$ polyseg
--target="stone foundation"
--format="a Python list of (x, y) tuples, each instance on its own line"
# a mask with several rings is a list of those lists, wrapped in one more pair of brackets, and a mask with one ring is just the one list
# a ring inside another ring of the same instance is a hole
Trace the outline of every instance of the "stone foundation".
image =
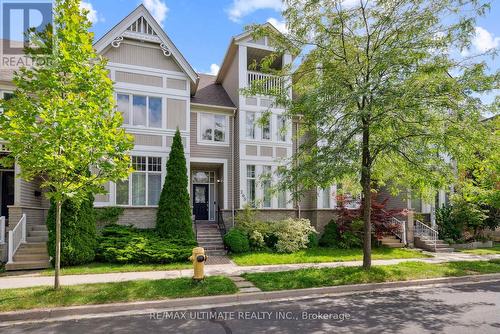
[(128, 226), (132, 225), (138, 228), (147, 229), (154, 228), (156, 224), (156, 220), (157, 208), (137, 207), (138, 208), (129, 207), (124, 209), (123, 214), (119, 218), (117, 223), (120, 225)]

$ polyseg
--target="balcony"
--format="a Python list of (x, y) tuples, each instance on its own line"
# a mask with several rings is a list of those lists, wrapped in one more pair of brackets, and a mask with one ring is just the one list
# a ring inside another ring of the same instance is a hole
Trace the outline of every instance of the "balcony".
[(247, 84), (250, 88), (253, 83), (261, 90), (263, 95), (275, 95), (283, 93), (284, 88), (284, 82), (283, 78), (276, 76), (259, 72), (253, 71), (247, 71)]

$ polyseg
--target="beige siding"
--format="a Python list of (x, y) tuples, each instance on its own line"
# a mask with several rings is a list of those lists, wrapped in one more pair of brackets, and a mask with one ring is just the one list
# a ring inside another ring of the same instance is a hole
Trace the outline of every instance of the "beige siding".
[(115, 75), (115, 81), (118, 82), (132, 83), (133, 84), (150, 86), (159, 87), (163, 87), (163, 81), (162, 77), (147, 75), (131, 73), (127, 72), (117, 71)]
[(233, 60), (223, 80), (222, 85), (228, 94), (235, 106), (239, 107), (239, 93), (240, 95), (239, 86), (239, 70), (238, 51), (233, 58)]
[(187, 123), (186, 116), (186, 111), (187, 105), (185, 100), (170, 99), (170, 97), (167, 101), (167, 128), (176, 130), (177, 126), (180, 130), (186, 130)]
[(152, 146), (161, 147), (162, 145), (162, 136), (153, 135), (133, 134), (135, 141), (135, 145), (148, 146)]
[(246, 152), (245, 152), (247, 156), (257, 156), (257, 146), (255, 145), (246, 145), (245, 148)]
[[(233, 170), (231, 154), (232, 153), (231, 146), (209, 145), (198, 145), (197, 140), (197, 119), (198, 114), (195, 112), (191, 112), (190, 146), (190, 154), (191, 158), (211, 158), (226, 159), (228, 163), (228, 169), (227, 173), (228, 177), (228, 194), (224, 194), (228, 199), (228, 209), (231, 209), (233, 192), (232, 171)], [(229, 116), (229, 127), (230, 131), (227, 135), (231, 138), (231, 133), (233, 125), (233, 117)], [(221, 167), (218, 172), (218, 177), (223, 178), (223, 171)]]
[(276, 157), (279, 158), (283, 158), (287, 157), (287, 149), (285, 148), (277, 147), (276, 150)]
[(119, 48), (110, 47), (103, 55), (104, 57), (108, 58), (110, 62), (130, 65), (141, 66), (171, 71), (182, 72), (181, 68), (177, 65), (172, 56), (168, 57), (165, 56), (159, 46), (151, 43), (146, 43), (147, 46), (143, 46), (125, 42), (123, 42)]
[(47, 207), (48, 205), (47, 201), (43, 195), (43, 194), (39, 196), (35, 196), (35, 192), (40, 192), (40, 181), (36, 180), (29, 182), (21, 180), (20, 195), (20, 203), (22, 206), (35, 207), (37, 208), (42, 207)]
[(261, 146), (260, 149), (260, 155), (262, 156), (269, 157), (273, 157), (273, 147), (263, 146)]
[(172, 89), (182, 90), (186, 90), (187, 81), (178, 79), (167, 78), (167, 88)]

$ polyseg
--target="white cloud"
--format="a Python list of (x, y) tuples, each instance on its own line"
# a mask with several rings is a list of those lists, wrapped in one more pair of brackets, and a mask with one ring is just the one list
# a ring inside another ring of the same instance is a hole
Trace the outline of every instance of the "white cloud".
[(163, 25), (163, 23), (166, 17), (169, 10), (167, 6), (164, 1), (158, 0), (143, 0), (143, 3), (146, 8), (150, 11), (153, 17), (157, 20), (160, 25)]
[(266, 21), (271, 24), (281, 32), (283, 33), (287, 33), (288, 32), (288, 28), (286, 26), (286, 22), (284, 21), (279, 20), (275, 18), (270, 18)]
[(485, 52), (495, 48), (499, 47), (500, 43), (500, 37), (494, 37), (490, 32), (483, 28), (479, 26), (475, 28), (475, 35), (472, 41), (472, 45), (480, 52)]
[(271, 9), (276, 11), (281, 12), (283, 8), (283, 4), (282, 0), (233, 0), (232, 4), (228, 10), (229, 19), (235, 22), (240, 22), (241, 18), (254, 12), (261, 9)]
[(213, 75), (217, 75), (220, 69), (220, 66), (214, 63), (210, 65), (210, 72), (207, 74)]
[(92, 24), (94, 24), (100, 21), (97, 12), (93, 7), (93, 5), (89, 2), (82, 1), (81, 3), (80, 1), (80, 9), (84, 9), (88, 11), (87, 16), (87, 17)]

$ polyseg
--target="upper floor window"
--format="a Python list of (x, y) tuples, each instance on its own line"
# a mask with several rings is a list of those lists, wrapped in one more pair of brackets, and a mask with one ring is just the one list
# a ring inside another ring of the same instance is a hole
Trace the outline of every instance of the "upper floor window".
[(162, 98), (158, 97), (154, 97), (128, 94), (117, 94), (117, 108), (122, 114), (124, 120), (124, 124), (138, 126), (156, 128), (162, 128)]
[(205, 113), (200, 113), (199, 139), (202, 141), (221, 143), (227, 143), (229, 137), (227, 133), (228, 125), (228, 118), (226, 115), (222, 115)]
[(256, 116), (254, 112), (246, 112), (246, 138), (251, 139), (255, 139), (256, 127)]
[(264, 122), (262, 126), (262, 139), (265, 140), (271, 140), (271, 120), (268, 118), (266, 118), (262, 121)]
[(286, 120), (285, 116), (281, 115), (278, 115), (277, 118), (277, 137), (278, 141), (282, 141), (282, 142), (286, 141), (287, 128), (286, 124)]

